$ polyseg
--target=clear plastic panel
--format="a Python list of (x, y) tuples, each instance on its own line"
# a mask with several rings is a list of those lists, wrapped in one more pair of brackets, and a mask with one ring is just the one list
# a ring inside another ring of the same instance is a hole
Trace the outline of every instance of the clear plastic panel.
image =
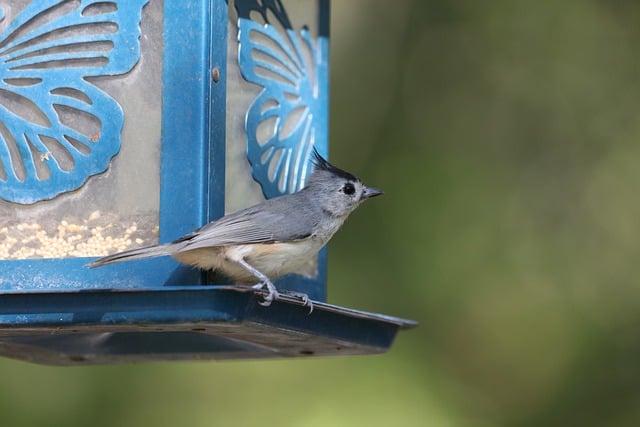
[[(163, 1), (153, 0), (146, 4), (144, 0), (97, 2), (86, 8), (80, 1), (62, 2), (60, 7), (50, 1), (0, 0), (0, 55), (5, 60), (20, 48), (4, 49), (11, 41), (24, 36), (27, 41), (23, 44), (33, 52), (23, 58), (29, 65), (10, 71), (0, 65), (0, 133), (7, 146), (13, 144), (12, 159), (23, 155), (14, 145), (22, 136), (14, 130), (19, 128), (8, 111), (12, 110), (25, 121), (55, 128), (40, 111), (57, 102), (53, 98), (60, 95), (71, 105), (88, 105), (89, 115), (78, 108), (54, 107), (61, 124), (77, 133), (77, 138), (56, 141), (56, 135), (40, 138), (47, 150), (31, 147), (38, 178), (47, 183), (48, 162), (54, 160), (60, 168), (74, 172), (80, 161), (105, 162), (106, 171), (90, 173), (74, 188), (35, 202), (20, 203), (0, 197), (0, 259), (55, 258), (100, 256), (133, 247), (156, 243), (158, 239), (161, 147)], [(37, 78), (9, 81), (33, 86), (31, 93), (38, 93), (38, 85), (48, 85), (35, 99), (27, 99), (2, 82), (12, 76), (29, 76), (30, 69)], [(113, 157), (98, 159), (101, 149), (96, 144), (117, 144)], [(64, 152), (67, 141), (83, 153), (75, 160)], [(6, 180), (8, 166), (5, 162), (0, 178)], [(118, 37), (118, 31), (130, 30), (131, 36)], [(24, 180), (30, 171), (23, 168), (18, 174)], [(34, 65), (31, 59), (39, 56), (45, 59)], [(135, 9), (142, 17), (130, 16)]]
[(235, 7), (235, 2), (229, 2), (227, 66), (227, 107), (226, 140), (225, 201), (225, 213), (233, 212), (260, 202), (265, 199), (259, 184), (252, 178), (251, 167), (247, 159), (245, 121), (247, 111), (262, 89), (260, 86), (246, 81), (241, 74), (238, 63), (238, 17)]

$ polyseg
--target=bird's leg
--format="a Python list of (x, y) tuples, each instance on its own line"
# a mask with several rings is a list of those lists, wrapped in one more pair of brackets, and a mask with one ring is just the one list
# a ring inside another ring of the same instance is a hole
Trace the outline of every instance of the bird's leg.
[(275, 286), (268, 277), (258, 270), (249, 264), (242, 258), (241, 258), (236, 261), (248, 271), (261, 281), (252, 288), (257, 289), (262, 289), (266, 287), (267, 291), (269, 292), (267, 296), (264, 297), (264, 301), (258, 303), (263, 306), (270, 306), (272, 302), (278, 297), (278, 292)]

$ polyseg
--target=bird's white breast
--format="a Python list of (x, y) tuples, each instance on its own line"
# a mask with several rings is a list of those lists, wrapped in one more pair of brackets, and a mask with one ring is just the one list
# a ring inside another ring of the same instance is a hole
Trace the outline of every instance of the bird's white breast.
[(324, 246), (325, 241), (315, 237), (310, 238), (289, 242), (264, 243), (233, 245), (220, 247), (202, 248), (181, 252), (173, 255), (178, 261), (207, 270), (216, 270), (241, 284), (253, 284), (259, 280), (236, 261), (243, 259), (253, 267), (273, 280), (285, 274), (297, 272)]

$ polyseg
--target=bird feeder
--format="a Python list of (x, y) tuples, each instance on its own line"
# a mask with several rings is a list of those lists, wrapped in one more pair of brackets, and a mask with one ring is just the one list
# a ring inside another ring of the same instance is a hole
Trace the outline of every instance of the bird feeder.
[(94, 270), (83, 268), (94, 257), (146, 245), (173, 240), (226, 213), (303, 187), (311, 167), (309, 159), (314, 147), (326, 157), (328, 149), (328, 0), (76, 0), (0, 0), (0, 355), (48, 364), (72, 364), (184, 359), (230, 359), (383, 352), (389, 348), (398, 330), (413, 325), (410, 321), (326, 304), (326, 255), (324, 251), (299, 274), (287, 276), (276, 282), (278, 288), (307, 293), (314, 302), (313, 313), (296, 298), (284, 295), (269, 307), (259, 305), (261, 295), (250, 289), (222, 283), (208, 273), (182, 266), (169, 257), (118, 264)]

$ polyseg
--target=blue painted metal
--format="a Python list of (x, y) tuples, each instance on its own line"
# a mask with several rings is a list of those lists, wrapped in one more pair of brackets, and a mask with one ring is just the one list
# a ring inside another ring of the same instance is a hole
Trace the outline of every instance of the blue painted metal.
[(211, 5), (210, 18), (210, 28), (209, 59), (208, 70), (210, 90), (208, 107), (209, 111), (208, 152), (207, 159), (209, 159), (208, 168), (209, 183), (208, 194), (208, 221), (223, 217), (225, 210), (225, 169), (226, 149), (227, 85), (227, 39), (228, 4), (226, 1), (214, 0)]
[[(245, 124), (247, 139), (247, 155), (251, 164), (254, 178), (261, 186), (264, 194), (268, 198), (297, 191), (304, 186), (306, 176), (310, 173), (310, 157), (314, 145), (322, 155), (326, 156), (328, 148), (328, 37), (322, 33), (314, 40), (305, 25), (297, 32), (293, 27), (280, 0), (261, 1), (237, 1), (236, 6), (238, 11), (239, 43), (238, 61), (244, 79), (263, 88), (247, 112)], [(252, 12), (257, 12), (263, 17), (265, 24), (257, 23), (250, 18)], [(273, 16), (278, 22), (268, 22), (268, 16)]]
[(93, 290), (119, 290), (158, 288), (166, 284), (198, 283), (198, 280), (192, 281), (191, 270), (183, 271), (176, 262), (166, 258), (123, 264), (119, 267), (90, 270), (83, 266), (90, 260), (86, 258), (69, 258), (65, 259), (42, 259), (4, 260), (0, 261), (0, 300), (4, 294), (19, 293), (65, 291), (87, 292)]
[[(223, 215), (224, 190), (216, 197), (209, 195), (224, 183), (224, 158), (211, 144), (217, 144), (224, 147), (223, 140), (211, 141), (210, 134), (212, 123), (225, 123), (225, 116), (210, 108), (211, 97), (210, 66), (212, 15), (212, 2), (204, 0), (186, 2), (166, 1), (164, 5), (164, 18), (162, 163), (160, 213), (160, 241), (171, 241), (192, 231), (210, 220), (210, 215)], [(177, 265), (178, 276), (188, 284), (206, 283), (205, 274), (194, 269)], [(219, 91), (215, 96), (219, 100)]]
[[(61, 15), (59, 8), (64, 1), (56, 0), (31, 2), (0, 34), (0, 166), (4, 172), (0, 177), (0, 198), (14, 202), (27, 204), (54, 197), (60, 193), (77, 189), (91, 176), (105, 171), (111, 159), (120, 150), (120, 138), (124, 117), (120, 105), (106, 93), (87, 81), (85, 77), (127, 74), (138, 61), (140, 54), (139, 46), (141, 10), (148, 0), (110, 0), (115, 7), (104, 12), (94, 7), (104, 0), (83, 0), (73, 9)], [(87, 114), (100, 124), (98, 132), (90, 136), (70, 123), (63, 123), (56, 109), (62, 106)], [(12, 108), (8, 101), (10, 97), (23, 108), (17, 110)], [(35, 115), (22, 114), (25, 107), (37, 110)], [(48, 178), (38, 172), (43, 166), (48, 170)], [(32, 25), (37, 15), (39, 26)]]
[(313, 313), (293, 301), (276, 301), (270, 308), (260, 306), (256, 295), (238, 288), (169, 287), (162, 290), (122, 292), (16, 294), (3, 296), (0, 300), (0, 355), (41, 363), (61, 365), (159, 360), (264, 358), (381, 353), (389, 349), (397, 332), (416, 325), (412, 321), (317, 303)]

